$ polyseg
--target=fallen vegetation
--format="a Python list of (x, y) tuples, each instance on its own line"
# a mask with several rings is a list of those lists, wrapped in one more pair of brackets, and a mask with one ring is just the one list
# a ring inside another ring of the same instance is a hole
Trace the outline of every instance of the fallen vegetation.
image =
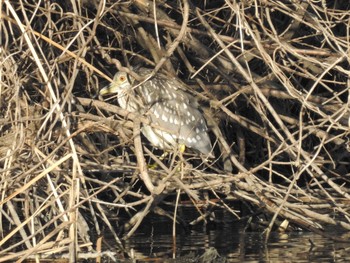
[[(118, 248), (116, 253), (126, 252), (122, 240), (130, 237), (150, 213), (183, 221), (176, 212), (182, 201), (186, 200), (198, 209), (198, 218), (186, 224), (204, 224), (216, 210), (225, 210), (237, 220), (242, 220), (241, 211), (235, 210), (235, 204), (240, 201), (246, 209), (244, 220), (249, 218), (258, 223), (259, 216), (269, 220), (263, 227), (267, 240), (271, 231), (289, 224), (288, 229), (302, 228), (327, 236), (326, 227), (335, 226), (346, 233), (350, 229), (349, 214), (349, 67), (349, 3), (345, 1), (157, 1), (137, 0), (133, 1), (43, 1), (37, 4), (26, 1), (4, 1), (2, 7), (0, 50), (1, 63), (0, 72), (0, 153), (1, 175), (0, 262), (16, 259), (22, 260), (40, 254), (43, 258), (65, 253), (73, 261), (77, 253), (99, 251), (97, 238), (105, 228), (112, 233)], [(132, 66), (143, 65), (182, 80), (188, 86), (188, 91), (197, 98), (205, 114), (214, 148), (215, 160), (205, 161), (189, 149), (183, 155), (175, 152), (161, 160), (162, 151), (153, 148), (140, 134), (140, 126), (150, 121), (146, 118), (119, 108), (115, 99), (103, 101), (97, 98), (98, 90), (106, 85), (118, 69), (133, 74)], [(172, 199), (172, 206), (163, 206), (165, 198)], [(330, 238), (345, 241), (346, 237), (334, 236)]]

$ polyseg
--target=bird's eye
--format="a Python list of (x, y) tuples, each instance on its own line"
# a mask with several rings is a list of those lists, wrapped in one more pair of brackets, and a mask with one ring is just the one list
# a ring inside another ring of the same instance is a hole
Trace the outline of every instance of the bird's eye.
[(126, 79), (126, 77), (124, 76), (120, 76), (119, 80), (122, 82), (124, 82)]

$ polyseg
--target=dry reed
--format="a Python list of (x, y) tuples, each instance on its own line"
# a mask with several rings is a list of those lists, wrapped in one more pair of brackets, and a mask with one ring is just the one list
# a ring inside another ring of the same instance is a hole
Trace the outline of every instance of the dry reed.
[[(290, 223), (289, 229), (302, 228), (324, 235), (326, 227), (335, 226), (341, 230), (350, 230), (348, 207), (350, 201), (348, 168), (349, 162), (349, 15), (350, 4), (345, 1), (146, 1), (43, 1), (39, 3), (20, 1), (2, 1), (0, 51), (0, 105), (1, 109), (0, 130), (1, 197), (0, 202), (0, 262), (16, 259), (20, 262), (27, 258), (66, 255), (72, 262), (84, 252), (96, 257), (95, 239), (107, 228), (112, 233), (118, 248), (115, 253), (127, 252), (121, 240), (130, 237), (150, 213), (172, 217), (175, 223), (177, 207), (183, 200), (190, 200), (198, 209), (198, 218), (190, 224), (197, 224), (208, 220), (211, 211), (224, 210), (238, 220), (243, 220), (240, 211), (235, 211), (234, 204), (242, 201), (253, 221), (264, 215), (268, 220), (264, 228), (267, 240), (272, 229), (285, 227), (282, 221)], [(99, 89), (112, 80), (108, 77), (120, 69), (134, 75), (131, 66), (140, 64), (178, 78), (188, 85), (188, 91), (197, 97), (205, 113), (214, 146), (215, 160), (204, 162), (190, 151), (182, 155), (175, 152), (164, 160), (159, 159), (161, 152), (152, 148), (140, 134), (140, 125), (149, 122), (147, 118), (121, 110), (112, 100), (104, 102), (96, 98)], [(173, 197), (172, 208), (168, 211), (162, 208), (165, 198)], [(149, 170), (146, 162), (158, 166)], [(333, 237), (338, 240), (346, 240), (346, 236)]]

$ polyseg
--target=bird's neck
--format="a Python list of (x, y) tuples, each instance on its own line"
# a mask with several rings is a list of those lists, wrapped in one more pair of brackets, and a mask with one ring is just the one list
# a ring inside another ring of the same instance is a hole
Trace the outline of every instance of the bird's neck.
[(131, 112), (135, 112), (139, 110), (139, 107), (135, 97), (135, 93), (131, 90), (128, 90), (128, 91), (120, 93), (118, 96), (118, 102), (120, 107), (127, 110)]

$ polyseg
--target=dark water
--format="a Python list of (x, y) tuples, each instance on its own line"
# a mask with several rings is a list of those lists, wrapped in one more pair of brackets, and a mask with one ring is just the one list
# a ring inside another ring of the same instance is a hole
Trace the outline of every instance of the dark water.
[(171, 223), (150, 221), (143, 227), (130, 239), (124, 244), (127, 250), (133, 249), (136, 260), (145, 259), (145, 262), (151, 259), (180, 258), (189, 254), (196, 255), (201, 255), (206, 249), (214, 247), (221, 256), (225, 256), (228, 262), (350, 262), (350, 243), (340, 243), (306, 231), (297, 231), (283, 234), (275, 232), (271, 234), (271, 238), (267, 244), (265, 242), (261, 232), (256, 232), (244, 231), (242, 224), (235, 223), (220, 225), (210, 230), (204, 228), (200, 229), (194, 229), (186, 231), (179, 229), (176, 238), (176, 242), (172, 242)]

